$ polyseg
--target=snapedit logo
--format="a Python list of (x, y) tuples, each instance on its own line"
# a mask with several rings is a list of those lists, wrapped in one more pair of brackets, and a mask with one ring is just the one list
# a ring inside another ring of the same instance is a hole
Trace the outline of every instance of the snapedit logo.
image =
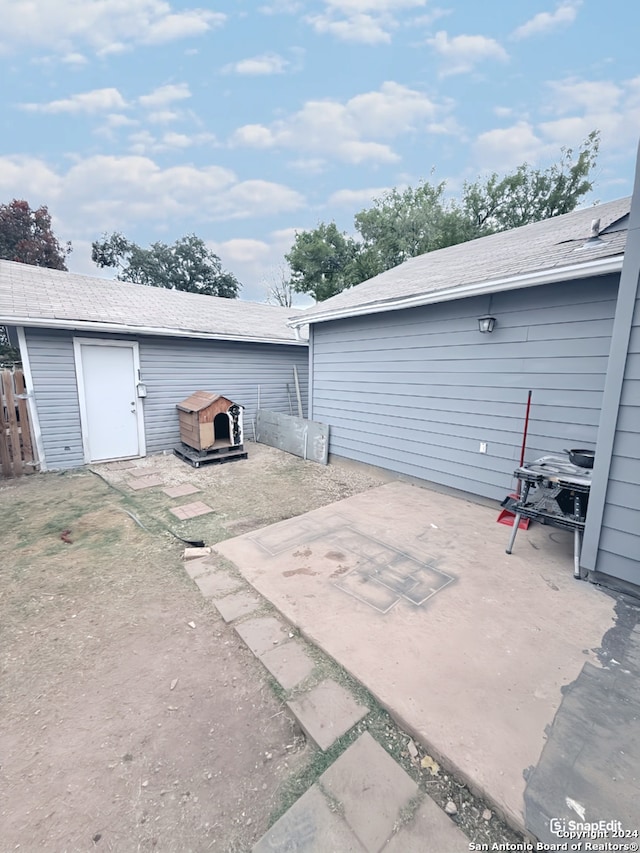
[(557, 837), (566, 838), (594, 838), (619, 837), (623, 835), (622, 824), (619, 820), (587, 822), (582, 821), (568, 820), (564, 818), (551, 818), (549, 826), (550, 832)]

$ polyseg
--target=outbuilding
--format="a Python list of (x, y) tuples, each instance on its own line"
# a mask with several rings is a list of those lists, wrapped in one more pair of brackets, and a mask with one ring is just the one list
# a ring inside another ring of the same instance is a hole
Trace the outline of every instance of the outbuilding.
[(0, 260), (0, 325), (7, 326), (10, 339), (19, 349), (27, 387), (29, 408), (40, 470), (66, 469), (92, 462), (139, 457), (172, 449), (180, 440), (177, 404), (199, 389), (219, 393), (243, 407), (246, 430), (254, 420), (257, 406), (289, 414), (294, 391), (294, 366), (298, 372), (303, 402), (306, 406), (308, 354), (307, 340), (286, 325), (292, 310), (260, 303), (199, 295), (76, 274)]
[(526, 457), (531, 460), (572, 447), (597, 450), (590, 501), (580, 562), (591, 578), (640, 591), (640, 305), (638, 298), (640, 190), (636, 189), (633, 224), (629, 220), (631, 200), (621, 199), (416, 257), (316, 306), (290, 321), (295, 329), (310, 326), (310, 417), (330, 425), (330, 453), (484, 498), (502, 500), (511, 489), (514, 469), (518, 466), (528, 391), (533, 393)]

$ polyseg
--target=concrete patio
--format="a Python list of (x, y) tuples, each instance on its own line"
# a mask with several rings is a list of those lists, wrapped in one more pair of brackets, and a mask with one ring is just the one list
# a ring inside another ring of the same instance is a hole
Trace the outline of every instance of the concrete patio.
[(632, 600), (617, 598), (572, 577), (572, 536), (538, 524), (519, 532), (513, 555), (504, 554), (510, 528), (496, 524), (497, 509), (396, 481), (325, 507), (218, 544), (214, 550), (235, 564), (247, 581), (312, 641), (362, 683), (407, 731), (424, 744), (434, 756), (494, 806), (514, 827), (526, 830), (547, 843), (560, 840), (549, 831), (549, 820), (618, 820), (629, 830), (639, 829), (640, 694), (638, 609)]

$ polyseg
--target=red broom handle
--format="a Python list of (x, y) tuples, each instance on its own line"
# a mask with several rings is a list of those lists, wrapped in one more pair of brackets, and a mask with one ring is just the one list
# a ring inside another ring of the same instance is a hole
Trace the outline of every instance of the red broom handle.
[[(525, 421), (521, 451), (520, 460), (520, 467), (522, 467), (524, 462), (526, 442), (527, 438), (532, 393), (529, 389), (528, 394)], [(522, 480), (518, 479), (516, 492), (519, 498), (521, 494)]]
[(524, 462), (526, 442), (527, 438), (530, 411), (532, 392), (530, 389), (528, 393), (525, 422), (522, 445), (521, 449), (520, 462), (520, 466), (521, 468)]

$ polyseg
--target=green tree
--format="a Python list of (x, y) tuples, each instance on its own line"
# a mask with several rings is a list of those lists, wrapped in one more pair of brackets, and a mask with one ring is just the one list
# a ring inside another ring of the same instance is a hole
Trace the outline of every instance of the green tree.
[(159, 242), (154, 243), (146, 250), (115, 231), (111, 236), (103, 235), (103, 239), (92, 243), (92, 260), (100, 267), (114, 267), (119, 269), (117, 279), (135, 283), (194, 293), (231, 298), (237, 298), (241, 285), (233, 274), (222, 269), (221, 260), (214, 252), (208, 250), (203, 240), (192, 234), (179, 239), (172, 245)]
[[(66, 243), (64, 247), (59, 243), (52, 230), (50, 213), (45, 205), (33, 210), (27, 201), (14, 199), (6, 204), (0, 204), (0, 259), (66, 271), (66, 257), (71, 251), (71, 242)], [(14, 364), (20, 361), (18, 350), (11, 346), (6, 329), (0, 326), (0, 364)]]
[(317, 301), (323, 301), (357, 282), (355, 263), (359, 248), (354, 240), (338, 230), (335, 222), (321, 224), (313, 231), (307, 231), (296, 234), (294, 245), (285, 257), (292, 271), (291, 282), (295, 291), (310, 294)]
[(61, 270), (67, 270), (65, 258), (72, 250), (70, 241), (63, 248), (53, 233), (51, 225), (51, 219), (47, 206), (42, 206), (37, 209), (32, 209), (27, 201), (14, 199), (9, 204), (0, 204), (0, 259), (15, 261), (31, 265)]
[(356, 214), (354, 223), (360, 239), (354, 239), (339, 231), (334, 223), (318, 225), (315, 229), (298, 233), (292, 248), (286, 257), (292, 269), (292, 283), (296, 291), (310, 294), (320, 301), (421, 254), (572, 211), (593, 187), (592, 171), (596, 163), (599, 146), (599, 132), (593, 131), (584, 141), (575, 157), (572, 149), (563, 147), (559, 161), (542, 171), (523, 164), (513, 172), (502, 177), (495, 173), (484, 179), (465, 183), (459, 198), (446, 198), (446, 182), (436, 184), (426, 181), (403, 190), (393, 189), (374, 201), (372, 206)]

